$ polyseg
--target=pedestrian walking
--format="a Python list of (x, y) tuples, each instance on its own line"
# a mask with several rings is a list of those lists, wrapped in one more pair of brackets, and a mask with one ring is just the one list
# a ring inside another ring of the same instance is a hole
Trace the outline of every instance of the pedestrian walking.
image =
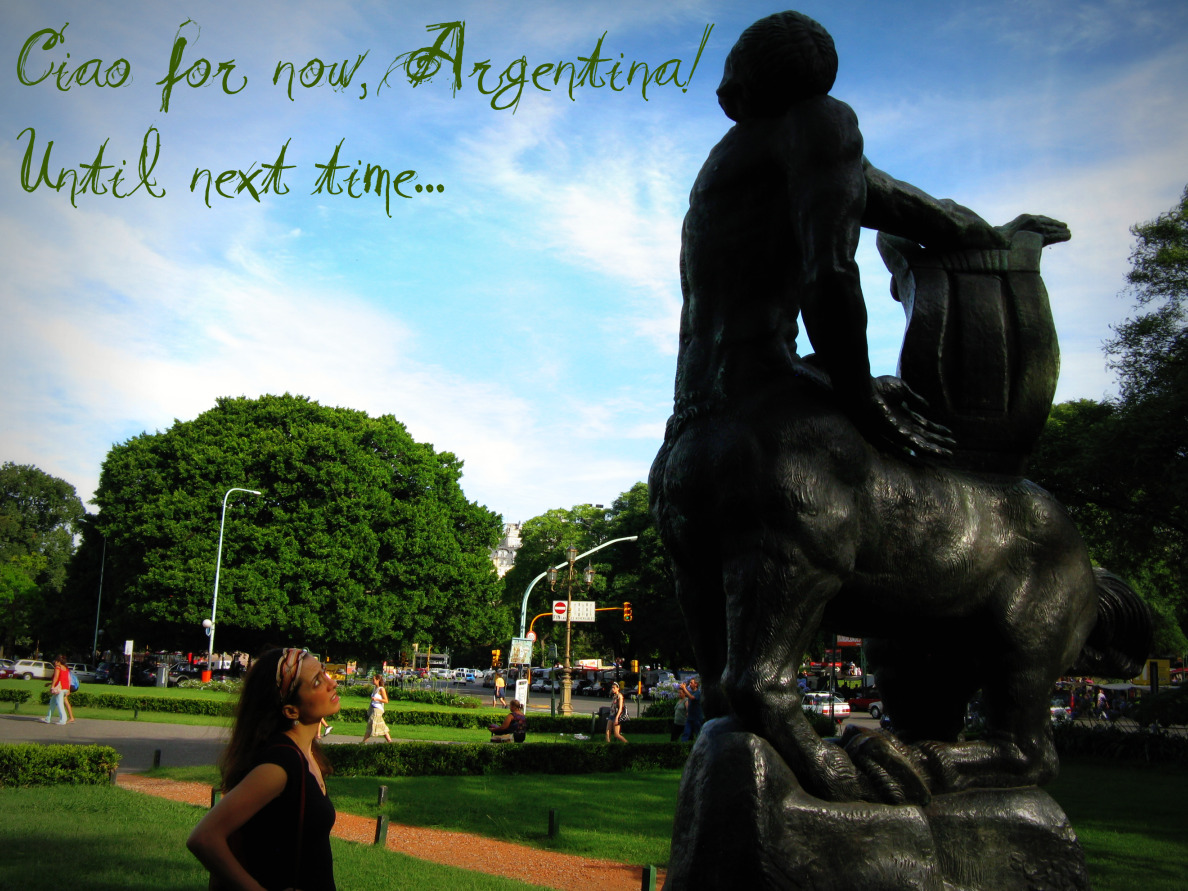
[(624, 743), (629, 742), (621, 733), (621, 725), (626, 722), (627, 718), (625, 703), (625, 698), (620, 689), (618, 682), (611, 683), (611, 705), (606, 727), (606, 742), (611, 743), (613, 731), (614, 739)]
[[(69, 671), (65, 663), (65, 656), (59, 655), (54, 662), (54, 669), (51, 679), (47, 684), (50, 688), (50, 701), (46, 716), (42, 719), (43, 723), (56, 723), (64, 726), (68, 721), (65, 701), (65, 697), (69, 690)], [(56, 709), (60, 719), (55, 722), (51, 719)]]
[(683, 687), (678, 687), (678, 696), (675, 705), (672, 725), (670, 731), (670, 741), (674, 742), (678, 740), (682, 737), (687, 721), (689, 700), (687, 694)]
[(363, 744), (372, 736), (384, 736), (388, 744), (392, 742), (389, 729), (384, 719), (384, 709), (389, 700), (384, 684), (383, 675), (378, 674), (373, 677), (374, 687), (371, 696), (368, 718), (368, 723), (362, 740)]
[(680, 687), (685, 691), (689, 701), (688, 708), (688, 714), (684, 730), (681, 737), (681, 741), (691, 741), (699, 732), (703, 722), (700, 683), (698, 678), (694, 677)]

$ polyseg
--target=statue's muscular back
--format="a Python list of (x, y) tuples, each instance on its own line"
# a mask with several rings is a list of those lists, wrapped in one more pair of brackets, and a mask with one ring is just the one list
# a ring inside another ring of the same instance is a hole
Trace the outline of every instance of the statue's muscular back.
[[(831, 285), (856, 286), (857, 272), (852, 261), (865, 200), (861, 134), (851, 108), (827, 95), (801, 100), (780, 116), (748, 119), (736, 124), (711, 151), (692, 189), (682, 235), (682, 288), (684, 296), (676, 386), (677, 413), (686, 408), (715, 406), (796, 374), (797, 315), (804, 309), (812, 338), (812, 310), (833, 299)], [(851, 319), (862, 331), (865, 319)]]

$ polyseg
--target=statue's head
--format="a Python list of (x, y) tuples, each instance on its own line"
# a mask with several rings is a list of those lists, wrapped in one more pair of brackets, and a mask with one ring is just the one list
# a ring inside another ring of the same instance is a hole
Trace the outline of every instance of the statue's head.
[(818, 22), (798, 12), (786, 11), (759, 20), (745, 30), (727, 56), (723, 78), (717, 90), (720, 105), (728, 116), (735, 121), (779, 115), (795, 102), (811, 96), (827, 94), (833, 85), (837, 71), (837, 56), (832, 38)]

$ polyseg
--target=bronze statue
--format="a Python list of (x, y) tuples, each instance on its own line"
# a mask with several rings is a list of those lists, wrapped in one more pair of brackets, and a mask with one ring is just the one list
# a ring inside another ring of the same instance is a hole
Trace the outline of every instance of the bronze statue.
[[(1037, 283), (1039, 249), (1071, 237), (1064, 223), (1029, 214), (996, 228), (959, 204), (935, 199), (869, 164), (856, 118), (850, 107), (828, 95), (838, 67), (833, 41), (823, 27), (799, 13), (785, 11), (746, 28), (726, 60), (718, 101), (735, 124), (711, 151), (692, 189), (682, 232), (681, 277), (683, 299), (674, 411), (649, 477), (652, 509), (667, 548), (703, 680), (706, 716), (766, 741), (810, 795), (832, 802), (927, 803), (931, 796), (965, 789), (1041, 785), (1057, 771), (1047, 709), (1053, 683), (1075, 665), (1129, 672), (1147, 656), (1150, 617), (1126, 585), (1093, 569), (1080, 536), (1055, 498), (1020, 475), (1026, 452), (1038, 431), (1055, 381), (1055, 342), (1024, 371), (1018, 366), (1043, 338), (1047, 296), (1031, 293), (1023, 321), (996, 311), (1003, 331), (1033, 324), (1022, 336), (965, 330), (935, 366), (943, 391), (963, 389), (953, 374), (981, 374), (988, 363), (960, 361), (964, 350), (1010, 350), (994, 367), (1011, 379), (988, 388), (1008, 394), (985, 410), (1010, 413), (1018, 378), (1032, 395), (1010, 442), (989, 444), (994, 459), (977, 459), (985, 444), (967, 441), (963, 410), (977, 415), (986, 406), (940, 406), (937, 414), (901, 377), (872, 378), (867, 354), (865, 305), (854, 257), (861, 225), (887, 233), (882, 244), (899, 281), (911, 280), (913, 264), (972, 252), (1009, 265), (1011, 251), (1032, 251)], [(802, 712), (796, 677), (803, 655), (820, 629), (873, 639), (870, 655), (896, 734), (849, 731), (842, 746), (818, 737)], [(967, 701), (981, 688), (988, 731), (981, 741), (958, 742)], [(798, 353), (799, 316), (815, 353)], [(699, 745), (710, 758), (716, 735), (710, 731)]]

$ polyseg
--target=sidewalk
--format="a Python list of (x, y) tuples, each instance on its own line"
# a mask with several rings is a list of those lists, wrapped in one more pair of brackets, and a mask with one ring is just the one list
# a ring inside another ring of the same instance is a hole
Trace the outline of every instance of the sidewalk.
[(78, 718), (74, 723), (62, 726), (42, 723), (45, 707), (27, 703), (15, 715), (7, 710), (0, 714), (0, 742), (63, 743), (112, 746), (121, 754), (120, 773), (146, 770), (152, 767), (155, 750), (160, 749), (162, 766), (191, 766), (214, 765), (226, 741), (227, 729), (222, 727), (167, 724), (135, 721), (114, 721)]

